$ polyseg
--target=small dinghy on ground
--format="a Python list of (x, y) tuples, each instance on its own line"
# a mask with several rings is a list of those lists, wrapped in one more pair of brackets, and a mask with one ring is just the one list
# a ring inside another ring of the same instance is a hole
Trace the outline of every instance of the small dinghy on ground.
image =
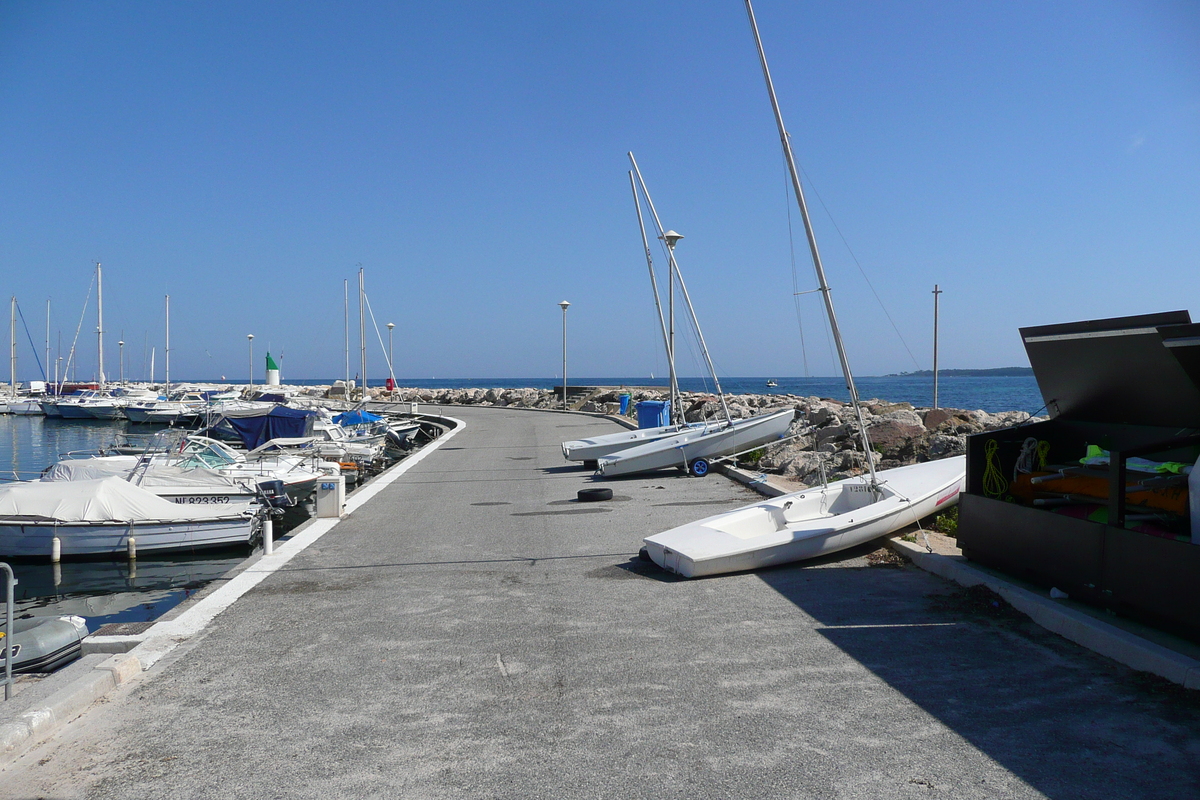
[(964, 455), (877, 472), (874, 487), (866, 476), (833, 482), (719, 514), (644, 539), (646, 553), (658, 566), (687, 578), (763, 568), (838, 552), (881, 537), (955, 504), (965, 480), (965, 459)]
[(561, 447), (565, 459), (569, 461), (585, 462), (596, 461), (600, 458), (637, 446), (673, 436), (690, 427), (703, 426), (703, 423), (693, 423), (685, 427), (673, 425), (625, 430), (616, 433), (600, 435), (584, 439), (562, 442)]
[(795, 409), (788, 408), (774, 413), (686, 428), (669, 437), (662, 437), (597, 459), (597, 473), (606, 477), (632, 474), (677, 466), (696, 476), (706, 475), (713, 460), (778, 440), (786, 435), (795, 416)]
[(80, 657), (83, 638), (89, 635), (85, 618), (73, 616), (37, 617), (14, 620), (12, 632), (0, 631), (0, 677), (2, 677), (6, 659), (11, 649), (13, 659), (11, 672), (15, 673), (50, 672)]

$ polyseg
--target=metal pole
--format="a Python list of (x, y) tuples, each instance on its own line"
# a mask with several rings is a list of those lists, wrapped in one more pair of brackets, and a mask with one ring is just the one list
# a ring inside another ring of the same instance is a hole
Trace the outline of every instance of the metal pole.
[(253, 391), (253, 350), (252, 343), (254, 336), (253, 334), (247, 334), (248, 344), (248, 355), (249, 377), (249, 385), (250, 395)]
[(388, 347), (388, 359), (389, 375), (394, 381), (395, 377), (393, 355), (393, 330), (395, 326), (394, 323), (388, 322), (387, 327), (389, 332)]
[(570, 303), (564, 300), (559, 304), (563, 311), (562, 332), (562, 376), (563, 380), (562, 395), (563, 410), (567, 410), (567, 354), (566, 315), (567, 309)]
[(11, 648), (13, 625), (13, 616), (14, 594), (13, 588), (17, 581), (10, 565), (6, 563), (0, 562), (0, 566), (6, 573), (6, 618), (5, 637), (6, 641), (0, 640), (0, 648), (5, 651), (5, 701), (11, 699), (12, 673), (12, 655)]
[(123, 339), (118, 341), (119, 351), (120, 375), (120, 382), (124, 385), (124, 371), (123, 350), (124, 342)]
[(368, 383), (366, 365), (365, 325), (364, 308), (364, 272), (360, 266), (359, 273), (359, 321), (361, 370), (362, 386), (361, 388), (362, 392), (361, 396), (365, 405), (368, 398), (367, 393), (367, 387)]
[(51, 301), (47, 298), (46, 330), (45, 347), (45, 380), (49, 383), (50, 357), (50, 311)]
[(878, 485), (872, 452), (851, 370), (836, 318), (830, 290), (824, 270), (801, 184), (799, 174), (772, 81), (750, 0), (744, 0), (760, 60), (763, 74), (795, 195), (804, 226), (817, 279), (827, 313), (828, 321), (851, 402), (854, 409), (872, 487)]
[(349, 385), (350, 379), (349, 335), (348, 308), (348, 279), (344, 279), (344, 342), (345, 364), (345, 379), (343, 399), (347, 401), (350, 399), (350, 389)]
[(170, 394), (170, 311), (170, 296), (168, 293), (165, 297), (165, 383), (164, 395), (169, 398)]
[(934, 299), (933, 354), (933, 409), (939, 408), (938, 401), (938, 336), (939, 296), (941, 291), (936, 283), (933, 291)]
[[(656, 309), (667, 354), (671, 374), (670, 385), (672, 400), (672, 406), (670, 410), (672, 424), (678, 424), (678, 420), (674, 406), (674, 379), (673, 364), (670, 358), (670, 345), (664, 316), (662, 310), (653, 263), (652, 253), (649, 246), (641, 207), (638, 197), (633, 171), (629, 171), (629, 176), (631, 188), (635, 202), (635, 206), (649, 273)], [(636, 165), (633, 155), (630, 151), (629, 158)]]
[(10, 303), (10, 370), (10, 391), (15, 402), (17, 391), (16, 372), (17, 354), (17, 345), (15, 324), (16, 318), (16, 297), (12, 295)]
[(103, 322), (102, 279), (102, 269), (101, 265), (98, 261), (96, 265), (97, 283), (97, 294), (98, 306), (97, 317), (98, 321), (97, 325), (98, 343), (98, 381), (100, 385), (99, 389), (104, 389), (105, 379), (104, 371)]

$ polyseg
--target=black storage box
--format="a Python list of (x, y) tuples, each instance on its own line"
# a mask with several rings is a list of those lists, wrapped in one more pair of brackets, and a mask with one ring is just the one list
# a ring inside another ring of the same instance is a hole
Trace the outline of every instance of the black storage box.
[[(1020, 332), (1051, 419), (969, 437), (967, 448), (966, 490), (961, 498), (958, 543), (967, 558), (1049, 588), (1200, 641), (1200, 531), (1191, 530), (1186, 477), (1166, 473), (1158, 478), (1128, 467), (1130, 457), (1194, 465), (1200, 452), (1200, 325), (1192, 324), (1186, 311), (1025, 328)], [(1110, 452), (1108, 465), (1080, 466), (1090, 444)], [(1057, 467), (1067, 467), (1065, 475), (1056, 475)]]

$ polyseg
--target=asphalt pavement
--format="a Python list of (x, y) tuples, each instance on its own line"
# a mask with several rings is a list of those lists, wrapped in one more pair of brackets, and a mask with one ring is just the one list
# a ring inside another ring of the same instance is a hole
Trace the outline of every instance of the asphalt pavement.
[(815, 563), (692, 581), (677, 580), (636, 557), (642, 536), (757, 499), (751, 491), (719, 475), (699, 479), (672, 472), (602, 482), (615, 491), (611, 502), (579, 503), (575, 492), (598, 484), (587, 470), (563, 462), (558, 442), (618, 429), (613, 422), (583, 415), (486, 408), (444, 409), (467, 425), (133, 680), (127, 680), (46, 742), (27, 748), (0, 773), (0, 796), (18, 798), (1063, 798), (1200, 798), (1200, 707), (1190, 691), (1118, 664), (1048, 632), (994, 598), (861, 548)]

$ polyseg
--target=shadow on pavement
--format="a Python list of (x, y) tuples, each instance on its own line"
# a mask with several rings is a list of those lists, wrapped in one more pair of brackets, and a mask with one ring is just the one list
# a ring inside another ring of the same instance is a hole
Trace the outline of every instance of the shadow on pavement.
[(1200, 692), (1169, 688), (1156, 678), (1135, 672), (1046, 631), (986, 589), (959, 589), (909, 566), (838, 566), (863, 552), (862, 548), (823, 559), (759, 572), (761, 580), (817, 622), (817, 632), (987, 756), (1048, 797), (1200, 797), (1200, 773), (1195, 756), (1200, 750)]

